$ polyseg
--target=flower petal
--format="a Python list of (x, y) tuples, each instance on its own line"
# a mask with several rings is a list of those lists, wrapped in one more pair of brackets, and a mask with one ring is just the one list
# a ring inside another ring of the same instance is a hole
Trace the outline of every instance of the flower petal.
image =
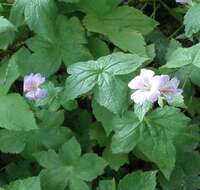
[(131, 98), (135, 103), (139, 104), (143, 104), (146, 100), (147, 102), (147, 100), (152, 102), (152, 103), (157, 101), (159, 96), (160, 96), (160, 92), (158, 91), (151, 91), (153, 92), (141, 90), (138, 90), (131, 95)]
[(34, 79), (36, 84), (38, 85), (36, 86), (39, 86), (45, 82), (45, 77), (44, 77), (39, 73), (38, 73), (34, 75)]
[(36, 100), (35, 92), (33, 91), (29, 91), (31, 92), (27, 92), (25, 95), (26, 98), (32, 101), (32, 100)]
[(146, 69), (141, 69), (140, 76), (145, 79), (149, 79), (153, 77), (155, 73), (154, 72), (154, 71)]
[(144, 87), (144, 80), (139, 76), (137, 76), (129, 82), (128, 87), (132, 89), (143, 89)]
[(45, 98), (47, 95), (48, 94), (46, 89), (41, 89), (39, 87), (35, 93), (35, 96), (37, 100)]

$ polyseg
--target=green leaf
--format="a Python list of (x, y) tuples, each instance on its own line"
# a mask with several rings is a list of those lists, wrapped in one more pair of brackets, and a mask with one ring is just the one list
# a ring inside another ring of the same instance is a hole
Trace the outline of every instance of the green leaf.
[(1, 16), (0, 17), (0, 49), (5, 50), (7, 49), (9, 45), (13, 42), (15, 35), (16, 29), (14, 25), (8, 20)]
[(0, 3), (0, 12), (4, 11), (3, 10), (3, 7)]
[(20, 131), (14, 131), (6, 130), (2, 129), (4, 130), (0, 130), (0, 150), (5, 153), (14, 153), (16, 154), (22, 152), (24, 150), (26, 143), (26, 134), (24, 132)]
[(110, 140), (108, 136), (107, 138), (105, 131), (102, 126), (99, 122), (96, 122), (90, 125), (89, 133), (90, 139), (95, 141), (94, 143), (101, 147), (104, 147), (108, 145)]
[(64, 110), (55, 111), (51, 111), (44, 109), (41, 110), (37, 112), (37, 117), (39, 121), (38, 125), (42, 127), (58, 127), (62, 125), (64, 121)]
[(52, 41), (45, 40), (45, 39), (38, 36), (32, 38), (27, 41), (28, 46), (34, 53), (29, 57), (28, 61), (29, 69), (29, 73), (32, 72), (37, 73), (37, 72), (41, 73), (46, 76), (49, 76), (56, 72), (60, 67), (63, 60), (66, 66), (79, 61), (85, 61), (91, 58), (91, 56), (88, 50), (85, 46), (87, 42), (85, 38), (84, 30), (80, 23), (80, 21), (75, 17), (68, 19), (63, 16), (59, 16), (55, 25), (56, 31), (56, 38)]
[(101, 122), (103, 126), (107, 136), (109, 136), (113, 129), (112, 130), (113, 125), (112, 127), (112, 121), (115, 115), (107, 109), (102, 106), (101, 106), (93, 99), (92, 104), (92, 108), (93, 114), (94, 114), (96, 119)]
[(104, 169), (107, 165), (107, 163), (103, 158), (99, 157), (96, 154), (90, 153), (83, 155), (80, 160), (80, 162), (75, 169), (76, 176), (77, 176), (81, 179), (86, 181), (90, 181), (94, 180), (97, 176), (101, 175), (104, 171)]
[(40, 175), (41, 181), (41, 185), (42, 189), (55, 190), (65, 190), (65, 187), (69, 184), (69, 180), (71, 176), (72, 171), (71, 171), (72, 169), (68, 167), (57, 167), (59, 168), (50, 169), (46, 169), (41, 171)]
[(136, 115), (139, 119), (141, 122), (143, 120), (146, 114), (152, 107), (152, 103), (148, 101), (145, 101), (144, 104), (135, 104), (134, 107), (134, 111)]
[(7, 94), (11, 86), (14, 82), (19, 76), (18, 66), (16, 60), (15, 55), (8, 61), (10, 62), (5, 62), (0, 68), (0, 82), (1, 80), (0, 87), (0, 95), (4, 95)]
[(172, 97), (172, 102), (169, 104), (176, 107), (184, 108), (187, 108), (185, 104), (184, 103), (184, 99), (183, 95), (177, 95)]
[(72, 129), (76, 137), (80, 143), (81, 146), (84, 152), (91, 151), (91, 140), (89, 134), (89, 128), (91, 125), (93, 121), (92, 116), (87, 110), (83, 109), (78, 109), (71, 112), (67, 112), (67, 113), (65, 116), (65, 121), (66, 126), (67, 126)]
[[(95, 100), (102, 106), (114, 113), (119, 113), (127, 109), (128, 103), (127, 105), (128, 95), (128, 91), (127, 84), (119, 79), (114, 77), (111, 77), (109, 74), (105, 73), (104, 75), (104, 73), (100, 75), (98, 79), (98, 85), (95, 89), (94, 91), (95, 95)], [(121, 93), (122, 91), (123, 93), (123, 94)]]
[(78, 4), (83, 11), (88, 13), (100, 15), (103, 15), (109, 12), (113, 9), (117, 7), (117, 5), (122, 1), (120, 0), (103, 0), (99, 1), (93, 0), (78, 0), (81, 2)]
[(159, 108), (154, 111), (145, 117), (144, 121), (141, 124), (133, 112), (129, 112), (121, 118), (116, 117), (113, 123), (115, 132), (115, 135), (113, 136), (112, 143), (111, 147), (113, 152), (117, 153), (124, 152), (124, 153), (129, 152), (137, 145), (139, 149), (148, 159), (156, 164), (168, 179), (175, 165), (176, 155), (176, 151), (173, 143), (176, 138), (177, 137), (184, 134), (184, 130), (188, 123), (189, 119), (181, 113), (179, 109), (171, 107), (166, 107), (162, 108)]
[(112, 139), (112, 145), (111, 143), (112, 152), (115, 153), (127, 153), (131, 151), (137, 144), (140, 139), (140, 133), (139, 128), (142, 128), (143, 123), (140, 123), (136, 115), (132, 112), (127, 112), (122, 118), (118, 117), (115, 117), (113, 121), (113, 126), (115, 133), (115, 134)]
[[(82, 95), (94, 89), (95, 99), (100, 105), (105, 107), (112, 112), (117, 113), (121, 112), (124, 109), (126, 109), (127, 105), (128, 90), (127, 85), (114, 75), (123, 75), (128, 74), (134, 71), (141, 66), (146, 59), (135, 55), (118, 52), (104, 57), (99, 58), (97, 61), (82, 62), (74, 64), (68, 67), (68, 73), (72, 75), (67, 78), (65, 86), (64, 99), (66, 101), (74, 99), (81, 95)], [(125, 93), (122, 95), (120, 90), (121, 90)]]
[(27, 190), (25, 189), (34, 190), (41, 190), (40, 183), (40, 178), (38, 177), (30, 177), (32, 178), (28, 178), (23, 180), (18, 180), (11, 183), (6, 187), (6, 190)]
[(49, 149), (57, 149), (65, 142), (70, 138), (71, 138), (71, 131), (65, 127), (66, 128), (57, 127), (53, 127), (55, 128), (43, 128), (35, 130), (27, 131), (28, 132), (22, 131), (13, 131), (4, 129), (0, 130), (0, 150), (5, 153), (10, 153), (15, 154), (23, 152), (26, 155), (32, 155), (33, 153)]
[(23, 153), (29, 156), (36, 152), (42, 151), (50, 149), (58, 150), (59, 147), (72, 137), (72, 133), (68, 128), (64, 127), (52, 127), (50, 128), (41, 128), (37, 130), (33, 130), (29, 132), (27, 132), (26, 137), (27, 141), (26, 142), (26, 146)]
[(25, 18), (25, 22), (28, 24), (29, 28), (41, 36), (47, 39), (53, 39), (54, 37), (54, 24), (57, 12), (57, 9), (54, 0), (28, 0), (30, 1), (22, 0), (17, 0), (13, 6), (11, 10), (10, 17), (11, 21), (17, 25), (21, 25), (23, 23), (23, 19)]
[(200, 4), (195, 4), (195, 5), (190, 7), (190, 8), (186, 14), (184, 18), (185, 32), (187, 37), (192, 37), (193, 34), (198, 34), (196, 33), (200, 32), (200, 14), (199, 16), (200, 8)]
[(183, 190), (181, 189), (190, 190), (195, 190), (200, 188), (200, 179), (199, 175), (200, 167), (200, 158), (199, 153), (195, 152), (186, 152), (179, 155), (177, 160), (176, 167), (173, 172), (171, 177), (170, 181), (165, 180), (161, 175), (159, 178), (159, 182), (164, 190), (169, 190), (167, 189), (174, 190)]
[(31, 54), (29, 50), (27, 48), (23, 47), (21, 48), (14, 54), (14, 58), (18, 66), (18, 71), (23, 78), (26, 75), (30, 74), (30, 70), (29, 65), (27, 62), (27, 61), (29, 58)]
[(11, 95), (4, 96), (0, 96), (0, 127), (11, 130), (19, 131), (20, 130), (28, 131), (33, 129), (37, 129), (38, 128), (36, 124), (35, 119), (33, 114), (29, 108), (28, 104), (25, 101), (20, 95), (14, 94), (9, 94)]
[(128, 154), (122, 154), (124, 153), (118, 154), (113, 154), (111, 151), (110, 146), (107, 146), (104, 150), (103, 154), (103, 158), (107, 161), (110, 167), (116, 171), (118, 171), (120, 167), (127, 163), (128, 163)]
[[(89, 31), (98, 33), (102, 34), (106, 36), (117, 46), (123, 50), (126, 51), (132, 52), (142, 56), (147, 57), (147, 56), (145, 48), (145, 42), (141, 34), (145, 35), (149, 33), (156, 27), (157, 23), (157, 22), (146, 16), (143, 13), (136, 9), (132, 7), (125, 6), (121, 6), (110, 11), (106, 14), (100, 15), (96, 15), (93, 13), (88, 14), (84, 19), (84, 23), (86, 27)], [(135, 39), (133, 44), (131, 39)]]
[(50, 149), (51, 150), (45, 151), (37, 152), (33, 154), (36, 159), (40, 164), (42, 166), (45, 168), (50, 168), (48, 169), (55, 168), (60, 166), (64, 166), (63, 165), (59, 157), (55, 151)]
[(70, 189), (71, 190), (89, 190), (89, 188), (87, 184), (88, 183), (86, 183), (83, 181), (77, 178), (74, 178), (70, 180), (70, 185), (69, 183)]
[(81, 149), (80, 145), (75, 138), (70, 139), (69, 141), (62, 145), (61, 149), (59, 151), (59, 156), (62, 161), (67, 165), (71, 165), (76, 164), (76, 163), (79, 159), (81, 155)]
[(66, 3), (77, 3), (81, 0), (60, 0), (58, 1), (62, 1)]
[(104, 180), (100, 181), (98, 190), (116, 190), (116, 186), (114, 178), (113, 180)]
[[(76, 184), (77, 183), (79, 190), (88, 190), (87, 184), (83, 181), (91, 181), (103, 173), (105, 168), (107, 164), (105, 160), (95, 154), (91, 153), (85, 154), (82, 157), (81, 154), (80, 146), (74, 137), (59, 149), (59, 153), (57, 154), (53, 151), (49, 152), (45, 151), (36, 154), (36, 158), (40, 165), (47, 168), (47, 169), (42, 170), (41, 175), (42, 185), (44, 189), (55, 190), (59, 187), (59, 190), (64, 190), (66, 186), (70, 188), (70, 190), (75, 190)], [(75, 151), (72, 151), (72, 147), (73, 149)]]
[(131, 189), (138, 190), (155, 190), (156, 186), (156, 172), (145, 172), (137, 171), (139, 172), (134, 172), (130, 174), (129, 174), (122, 179), (119, 184), (118, 190), (133, 190)]
[(110, 54), (110, 52), (109, 48), (106, 43), (102, 40), (96, 37), (91, 37), (88, 42), (88, 44), (90, 51), (94, 57), (96, 59), (102, 56), (106, 56), (106, 55)]
[(167, 64), (162, 67), (169, 68), (179, 68), (187, 65), (191, 65), (195, 66), (200, 67), (199, 61), (200, 57), (200, 52), (199, 47), (200, 49), (200, 43), (189, 48), (181, 48), (183, 47), (178, 48), (168, 57)]
[(9, 181), (13, 181), (18, 179), (22, 179), (31, 177), (33, 174), (32, 169), (31, 162), (26, 160), (17, 160), (14, 162), (12, 162), (7, 165), (6, 164), (5, 172), (7, 176)]

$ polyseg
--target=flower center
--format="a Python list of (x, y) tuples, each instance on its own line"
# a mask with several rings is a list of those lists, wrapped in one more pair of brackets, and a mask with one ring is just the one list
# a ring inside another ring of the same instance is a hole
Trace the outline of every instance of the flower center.
[(36, 91), (38, 89), (38, 85), (36, 84), (32, 84), (31, 86), (31, 90), (34, 91)]

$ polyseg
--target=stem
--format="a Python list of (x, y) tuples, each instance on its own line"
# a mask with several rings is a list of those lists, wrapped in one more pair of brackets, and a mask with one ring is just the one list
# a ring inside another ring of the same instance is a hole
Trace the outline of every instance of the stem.
[(140, 10), (141, 11), (143, 11), (147, 5), (148, 3), (149, 2), (145, 2), (145, 3)]
[(156, 0), (154, 0), (153, 3), (153, 9), (152, 18), (155, 19), (157, 9), (156, 4)]
[(174, 31), (168, 38), (169, 39), (173, 38), (183, 27), (183, 25), (182, 25)]
[(6, 6), (12, 6), (14, 4), (6, 3), (1, 3), (1, 5)]

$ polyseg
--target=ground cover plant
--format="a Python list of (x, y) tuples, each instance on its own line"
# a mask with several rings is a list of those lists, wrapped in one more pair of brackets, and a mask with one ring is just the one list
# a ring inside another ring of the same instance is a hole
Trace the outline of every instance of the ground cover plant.
[(0, 190), (196, 190), (200, 189), (200, 157), (199, 153), (200, 99), (200, 2), (189, 0), (38, 0), (0, 0)]

